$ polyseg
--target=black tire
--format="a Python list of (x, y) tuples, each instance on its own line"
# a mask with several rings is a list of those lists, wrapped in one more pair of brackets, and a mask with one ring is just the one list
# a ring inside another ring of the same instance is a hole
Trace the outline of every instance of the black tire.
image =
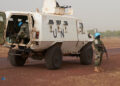
[(46, 51), (45, 57), (46, 67), (49, 69), (59, 69), (61, 67), (62, 61), (62, 55), (61, 46), (58, 44), (57, 44), (53, 46)]
[(84, 47), (83, 47), (80, 53), (80, 63), (84, 65), (88, 65), (92, 64), (93, 58), (93, 49), (91, 43), (89, 43)]
[[(22, 52), (18, 51), (19, 50), (14, 50), (10, 49), (9, 51), (8, 58), (9, 62), (10, 60), (11, 65), (16, 66), (23, 66), (25, 64), (27, 57), (26, 59), (23, 55), (22, 57)], [(15, 54), (19, 54), (20, 55), (15, 55)]]

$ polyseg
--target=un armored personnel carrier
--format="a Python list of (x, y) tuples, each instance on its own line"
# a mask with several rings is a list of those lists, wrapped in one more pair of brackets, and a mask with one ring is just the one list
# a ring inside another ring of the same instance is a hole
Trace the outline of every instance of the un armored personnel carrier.
[[(77, 18), (70, 16), (73, 12), (71, 7), (69, 6), (61, 6), (54, 0), (44, 0), (44, 4), (43, 7), (42, 12), (36, 11), (38, 12), (26, 12), (12, 11), (0, 12), (0, 43), (6, 47), (10, 48), (8, 55), (9, 60), (12, 65), (15, 66), (23, 66), (28, 58), (32, 58), (36, 60), (40, 60), (45, 59), (47, 69), (57, 69), (61, 67), (62, 61), (62, 57), (65, 56), (79, 56), (80, 58), (80, 63), (83, 64), (88, 65), (92, 63), (93, 54), (93, 50), (91, 45), (93, 40), (92, 36), (89, 35), (83, 26), (83, 23)], [(24, 34), (21, 35), (24, 37), (19, 37), (20, 32)], [(25, 28), (22, 31), (24, 32), (21, 32), (21, 28)], [(21, 25), (25, 24), (24, 25), (24, 26)]]

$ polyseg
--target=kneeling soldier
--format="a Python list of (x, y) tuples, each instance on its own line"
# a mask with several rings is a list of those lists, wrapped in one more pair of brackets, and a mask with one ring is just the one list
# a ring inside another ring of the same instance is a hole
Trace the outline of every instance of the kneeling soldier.
[(19, 23), (20, 30), (18, 34), (18, 37), (20, 44), (26, 44), (26, 41), (24, 40), (29, 40), (29, 31), (28, 24), (25, 23), (25, 21), (23, 21)]

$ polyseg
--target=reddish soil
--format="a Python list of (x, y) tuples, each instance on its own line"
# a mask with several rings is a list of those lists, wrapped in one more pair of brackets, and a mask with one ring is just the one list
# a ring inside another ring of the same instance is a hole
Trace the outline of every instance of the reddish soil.
[(110, 49), (108, 48), (120, 48), (120, 38), (119, 38), (115, 37), (117, 38), (106, 38), (102, 39), (106, 47), (106, 48)]
[[(98, 73), (93, 72), (94, 65), (84, 66), (86, 65), (80, 65), (79, 62), (79, 58), (73, 57), (64, 57), (62, 68), (58, 70), (47, 70), (44, 64), (44, 60), (42, 61), (37, 61), (29, 59), (28, 60), (25, 66), (21, 67), (14, 67), (10, 65), (6, 57), (7, 57), (7, 52), (8, 50), (1, 47), (0, 57), (0, 86), (120, 86), (120, 56), (120, 39), (118, 38), (110, 38), (108, 39), (103, 39), (103, 40), (105, 44), (108, 49), (108, 51), (110, 58), (108, 61), (105, 59), (105, 55), (104, 57), (102, 66), (105, 70), (104, 72)], [(1, 80), (2, 77), (5, 77), (6, 80)]]
[(8, 55), (8, 53), (9, 49), (2, 46), (0, 46), (0, 58), (7, 57)]

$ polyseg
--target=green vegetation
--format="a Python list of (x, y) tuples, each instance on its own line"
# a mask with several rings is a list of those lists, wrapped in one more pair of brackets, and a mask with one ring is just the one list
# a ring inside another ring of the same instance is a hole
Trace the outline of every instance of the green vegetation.
[[(120, 31), (113, 31), (107, 30), (109, 31), (101, 32), (100, 32), (102, 35), (102, 37), (120, 37)], [(94, 34), (94, 30), (88, 30), (88, 32), (92, 34), (93, 36)]]

